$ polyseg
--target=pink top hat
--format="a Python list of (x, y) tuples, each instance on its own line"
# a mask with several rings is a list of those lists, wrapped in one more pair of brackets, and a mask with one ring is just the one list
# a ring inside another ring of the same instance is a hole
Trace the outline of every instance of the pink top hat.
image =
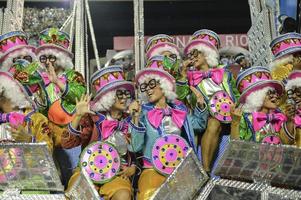
[(125, 82), (122, 66), (116, 65), (112, 66), (111, 66), (103, 68), (93, 74), (90, 80), (92, 85), (92, 90), (94, 91), (95, 95), (93, 102), (97, 102), (100, 98), (108, 92), (115, 90), (119, 88), (124, 88), (130, 91), (132, 96), (134, 95), (134, 85), (132, 82), (126, 81)]
[(146, 64), (146, 68), (141, 70), (137, 72), (135, 79), (136, 82), (139, 83), (140, 78), (146, 75), (157, 75), (160, 77), (166, 78), (173, 86), (173, 91), (175, 91), (175, 82), (176, 82), (173, 76), (166, 71), (165, 70), (166, 68), (164, 67), (163, 60), (161, 59), (162, 57), (157, 56), (152, 59)]
[[(247, 98), (250, 94), (254, 92), (262, 89), (268, 87), (274, 88), (277, 92), (279, 95), (279, 96), (283, 95), (284, 91), (284, 86), (282, 82), (281, 81), (273, 80), (260, 80), (249, 86), (247, 90), (243, 91), (239, 99), (239, 102), (243, 104), (244, 103), (246, 102)], [(254, 99), (255, 101), (257, 100), (255, 99)]]
[(65, 53), (70, 57), (71, 57), (72, 59), (73, 55), (68, 49), (70, 44), (70, 38), (68, 34), (55, 28), (49, 28), (40, 32), (39, 39), (39, 45), (41, 45), (37, 48), (36, 53), (39, 54), (39, 52), (45, 49), (55, 49), (61, 51)]
[(240, 72), (237, 77), (236, 86), (240, 93), (242, 93), (251, 85), (258, 81), (265, 80), (271, 80), (271, 76), (270, 71), (267, 67), (259, 66), (255, 66), (253, 67), (252, 67)]
[(169, 51), (174, 54), (179, 58), (180, 55), (179, 50), (175, 43), (174, 44), (174, 40), (172, 37), (165, 34), (158, 34), (148, 39), (145, 50), (146, 56), (148, 60), (154, 56), (160, 55), (160, 53), (165, 51)]
[(284, 87), (281, 81), (271, 80), (271, 75), (269, 69), (266, 67), (258, 66), (254, 66), (243, 71), (238, 75), (237, 82), (237, 87), (241, 95), (239, 99), (240, 104), (241, 103), (245, 103), (248, 96), (252, 93), (267, 87), (270, 87), (275, 89), (279, 95), (282, 95), (284, 91)]
[(301, 78), (301, 70), (297, 70), (293, 71), (288, 77), (288, 80), (293, 80), (294, 79)]
[(220, 39), (217, 33), (207, 29), (203, 29), (196, 31), (192, 36), (192, 38), (189, 44), (185, 47), (184, 52), (185, 55), (189, 54), (190, 51), (194, 49), (194, 47), (201, 45), (204, 45), (218, 52), (218, 50), (220, 46)]
[(301, 52), (301, 34), (297, 33), (286, 33), (276, 38), (271, 42), (270, 47), (275, 59), (277, 59), (286, 55), (288, 55), (297, 52)]
[(13, 31), (0, 36), (0, 52), (2, 55), (1, 54), (0, 62), (3, 62), (7, 57), (10, 54), (18, 50), (24, 49), (25, 48), (30, 50), (33, 52), (35, 51), (35, 47), (33, 46), (28, 45), (27, 39), (24, 32), (20, 31)]

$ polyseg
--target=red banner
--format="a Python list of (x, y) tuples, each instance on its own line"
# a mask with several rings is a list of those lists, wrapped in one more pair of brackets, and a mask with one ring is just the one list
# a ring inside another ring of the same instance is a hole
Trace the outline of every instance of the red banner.
[[(245, 34), (220, 34), (221, 43), (221, 47), (228, 46), (237, 46), (245, 48), (247, 48), (248, 44), (247, 39), (247, 35)], [(114, 37), (114, 50), (122, 50), (129, 49), (133, 48), (134, 42), (134, 37), (130, 36), (116, 36), (118, 37)], [(180, 48), (184, 48), (186, 45), (190, 40), (190, 36), (186, 35), (176, 35), (174, 36), (176, 45)], [(145, 42), (149, 37), (150, 36), (145, 36)]]

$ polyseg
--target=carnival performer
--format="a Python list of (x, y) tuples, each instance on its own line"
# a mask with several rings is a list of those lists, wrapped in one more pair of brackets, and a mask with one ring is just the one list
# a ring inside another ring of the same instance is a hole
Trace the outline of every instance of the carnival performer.
[[(166, 180), (166, 176), (162, 175), (155, 167), (155, 160), (153, 160), (152, 150), (154, 147), (156, 140), (168, 135), (175, 135), (180, 136), (186, 140), (189, 146), (196, 152), (196, 148), (194, 140), (194, 131), (201, 131), (205, 129), (208, 115), (207, 109), (204, 104), (204, 100), (201, 94), (194, 88), (191, 89), (195, 94), (197, 98), (197, 105), (193, 111), (192, 116), (184, 104), (176, 99), (175, 88), (175, 79), (167, 72), (163, 70), (162, 62), (152, 62), (144, 69), (139, 71), (136, 75), (136, 82), (139, 86), (143, 99), (139, 100), (149, 102), (140, 106), (139, 102), (135, 101), (130, 105), (129, 110), (132, 115), (132, 119), (131, 123), (133, 127), (131, 134), (131, 143), (130, 147), (136, 152), (143, 151), (143, 165), (144, 169), (138, 181), (138, 200), (142, 200), (149, 199), (157, 188)], [(166, 162), (166, 168), (173, 163)], [(178, 145), (175, 143), (171, 146), (175, 147)], [(162, 170), (164, 171), (165, 167), (163, 165)], [(177, 154), (173, 154), (170, 156), (174, 156)]]
[(165, 65), (169, 67), (169, 72), (173, 77), (177, 79), (179, 75), (179, 69), (181, 61), (181, 57), (179, 49), (175, 43), (174, 38), (168, 35), (164, 34), (158, 34), (149, 38), (146, 44), (145, 51), (147, 61), (152, 59), (154, 57), (159, 56), (163, 56), (164, 58), (164, 65)]
[[(46, 142), (49, 150), (52, 154), (53, 146), (52, 134), (49, 128), (49, 123), (47, 118), (43, 115), (35, 110), (36, 106), (21, 83), (15, 79), (11, 73), (3, 71), (0, 71), (0, 112), (0, 124), (5, 124), (9, 125), (8, 131), (1, 131), (1, 141), (30, 142)], [(27, 77), (30, 79), (31, 77)]]
[(105, 67), (107, 67), (113, 65), (120, 65), (122, 66), (125, 78), (125, 80), (130, 81), (134, 81), (135, 73), (135, 65), (134, 54), (133, 50), (125, 50), (117, 53), (109, 60), (106, 62)]
[(293, 32), (292, 33), (288, 33), (281, 35), (273, 40), (270, 45), (271, 50), (274, 56), (274, 59), (270, 65), (270, 68), (273, 79), (283, 81), (285, 82), (289, 74), (294, 70), (301, 70), (301, 34)]
[(247, 57), (247, 56), (242, 53), (239, 53), (235, 55), (234, 58), (234, 62), (238, 64), (239, 66), (240, 64), (241, 70), (244, 70), (250, 67), (250, 62)]
[(259, 66), (254, 68), (254, 66), (242, 72), (238, 75), (237, 84), (239, 90), (242, 94), (239, 100), (240, 106), (232, 111), (233, 117), (231, 127), (231, 137), (234, 139), (239, 139), (261, 143), (278, 144), (290, 144), (290, 136), (288, 131), (284, 128), (286, 123), (292, 123), (292, 121), (283, 113), (278, 109), (281, 100), (280, 98), (285, 92), (283, 83), (281, 81), (273, 80), (272, 81), (270, 72), (268, 68)]
[[(133, 163), (134, 159), (133, 154), (129, 152), (128, 147), (130, 136), (129, 134), (131, 129), (130, 121), (130, 117), (127, 113), (127, 109), (130, 102), (134, 95), (134, 87), (133, 83), (124, 80), (122, 67), (117, 65), (103, 68), (92, 75), (91, 80), (91, 84), (95, 94), (93, 100), (90, 104), (91, 108), (94, 112), (90, 111), (89, 106), (90, 97), (87, 95), (78, 102), (76, 108), (76, 115), (72, 122), (68, 125), (69, 131), (63, 135), (62, 142), (63, 147), (68, 148), (80, 145), (84, 148), (89, 144), (96, 141), (101, 141), (110, 143), (116, 148), (121, 158), (122, 163), (121, 168), (121, 172), (114, 178), (108, 182), (103, 184), (98, 184), (99, 193), (104, 199), (123, 200), (131, 199), (133, 190), (131, 184), (131, 177), (135, 174), (136, 168), (135, 164)], [(79, 176), (80, 170), (77, 169), (70, 180), (68, 187), (68, 189), (73, 185), (75, 180)]]
[(75, 110), (75, 99), (80, 97), (86, 92), (85, 83), (83, 76), (78, 72), (74, 70), (74, 66), (72, 61), (73, 55), (68, 49), (70, 43), (69, 36), (65, 33), (55, 28), (51, 28), (45, 30), (41, 32), (39, 37), (40, 41), (39, 42), (40, 46), (36, 50), (37, 57), (38, 57), (41, 64), (47, 71), (46, 73), (42, 73), (42, 77), (45, 84), (45, 89), (47, 93), (49, 104), (48, 116), (49, 120), (59, 125), (65, 125), (72, 121), (72, 117)]
[(42, 66), (46, 71), (40, 73), (44, 83), (44, 88), (47, 98), (48, 104), (46, 114), (50, 122), (50, 127), (54, 135), (54, 142), (56, 148), (54, 154), (54, 158), (58, 161), (61, 172), (63, 184), (66, 186), (70, 177), (78, 162), (80, 152), (80, 148), (78, 147), (66, 150), (61, 148), (61, 136), (66, 129), (69, 122), (71, 122), (74, 116), (75, 110), (76, 98), (79, 98), (86, 93), (86, 86), (83, 76), (78, 72), (74, 70), (74, 66), (72, 61), (73, 55), (68, 49), (70, 44), (69, 35), (55, 28), (50, 28), (41, 32), (39, 36), (39, 42), (40, 46), (36, 49), (36, 54)]
[[(301, 72), (300, 70), (296, 70), (292, 72), (291, 72), (289, 76), (288, 77), (287, 82), (285, 86), (286, 94), (287, 92), (286, 111), (286, 116), (287, 114), (288, 118), (291, 118), (294, 123), (286, 123), (284, 127), (286, 131), (288, 134), (290, 140), (290, 144), (295, 144), (299, 147), (301, 147), (301, 130), (300, 132), (301, 124)], [(291, 130), (292, 132), (288, 131)]]
[(36, 61), (35, 51), (35, 47), (28, 44), (27, 38), (24, 32), (20, 31), (14, 31), (6, 33), (0, 36), (0, 49), (1, 55), (0, 62), (1, 70), (6, 71), (8, 71), (15, 61), (19, 59), (24, 59), (31, 63), (32, 62)]
[[(215, 153), (221, 143), (220, 143), (222, 128), (226, 124), (231, 123), (230, 107), (233, 106), (235, 101), (238, 96), (238, 92), (235, 88), (235, 82), (230, 72), (220, 66), (219, 65), (219, 56), (218, 49), (220, 45), (220, 40), (218, 35), (213, 31), (205, 29), (201, 29), (193, 34), (191, 42), (185, 47), (184, 52), (186, 58), (183, 62), (181, 73), (181, 78), (177, 82), (177, 93), (180, 100), (184, 99), (191, 94), (189, 85), (198, 89), (204, 97), (211, 115), (208, 119), (208, 122), (206, 130), (201, 139), (201, 154), (204, 168), (207, 172), (211, 171)], [(193, 105), (193, 100), (189, 102)], [(229, 140), (225, 140), (226, 143)]]

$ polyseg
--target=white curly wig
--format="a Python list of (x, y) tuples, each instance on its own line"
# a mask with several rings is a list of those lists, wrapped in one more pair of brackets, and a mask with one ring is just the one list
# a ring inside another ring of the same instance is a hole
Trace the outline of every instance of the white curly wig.
[[(151, 79), (155, 79), (155, 80), (160, 82), (160, 87), (162, 90), (168, 102), (173, 102), (177, 97), (176, 93), (174, 92), (175, 88), (175, 85), (173, 84), (167, 79), (158, 75), (153, 74), (150, 74), (142, 76), (137, 80), (139, 84), (141, 84)], [(145, 94), (141, 94), (141, 97), (143, 101), (147, 102), (147, 98)]]
[(73, 69), (74, 67), (72, 60), (67, 54), (61, 51), (53, 49), (43, 49), (45, 50), (41, 50), (37, 55), (37, 59), (38, 58), (42, 55), (46, 55), (47, 56), (52, 55), (56, 56), (56, 65), (62, 67), (64, 69)]
[(276, 68), (280, 66), (286, 65), (287, 64), (291, 61), (292, 61), (294, 56), (292, 55), (286, 55), (288, 56), (284, 56), (276, 59), (272, 61), (269, 65), (270, 71), (272, 71)]
[(20, 87), (18, 86), (16, 82), (5, 76), (1, 76), (0, 87), (0, 94), (2, 94), (5, 98), (10, 100), (14, 106), (16, 106), (20, 108), (27, 108), (32, 107), (32, 105), (26, 97), (27, 94), (24, 94), (24, 93), (20, 91)]
[(32, 57), (32, 61), (36, 61), (37, 59), (36, 55), (35, 54), (32, 50), (26, 48), (22, 48), (22, 49), (14, 51), (15, 52), (9, 53), (9, 57), (8, 55), (7, 57), (3, 62), (1, 66), (1, 70), (6, 71), (8, 71), (13, 64), (13, 58), (21, 56), (26, 56), (28, 55)]
[(249, 97), (246, 98), (246, 102), (243, 107), (243, 112), (250, 113), (258, 111), (262, 108), (264, 101), (265, 98), (269, 90), (274, 89), (270, 87), (264, 87), (264, 88), (253, 92), (247, 96)]
[(163, 53), (163, 52), (167, 51), (171, 52), (171, 53), (176, 55), (179, 60), (181, 57), (181, 56), (178, 50), (177, 49), (172, 47), (168, 45), (164, 45), (166, 46), (155, 48), (157, 49), (153, 50), (149, 56), (149, 58), (151, 58), (155, 56), (162, 55)]
[(285, 90), (287, 91), (295, 87), (301, 87), (301, 78), (294, 78), (296, 79), (288, 80), (285, 86)]
[[(109, 111), (114, 104), (115, 104), (116, 100), (116, 93), (117, 89), (108, 92), (103, 95), (95, 102), (91, 105), (91, 110), (95, 112), (102, 112)], [(118, 90), (125, 90), (125, 88), (118, 88)], [(131, 100), (128, 100), (127, 105), (129, 105), (130, 101)]]
[(208, 45), (200, 44), (196, 44), (198, 45), (191, 46), (187, 51), (188, 53), (195, 49), (196, 49), (201, 52), (203, 52), (206, 60), (209, 66), (213, 68), (218, 66), (219, 64), (219, 53), (213, 49), (207, 46)]

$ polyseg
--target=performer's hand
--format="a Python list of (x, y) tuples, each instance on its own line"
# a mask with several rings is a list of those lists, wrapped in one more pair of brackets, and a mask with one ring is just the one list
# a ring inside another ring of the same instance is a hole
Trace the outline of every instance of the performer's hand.
[(182, 80), (187, 78), (187, 73), (188, 67), (192, 65), (192, 60), (188, 58), (189, 59), (184, 60), (180, 69), (180, 73), (181, 77)]
[(231, 112), (232, 122), (235, 122), (240, 123), (241, 118), (242, 116), (242, 112), (243, 114), (242, 109), (243, 105), (241, 104), (239, 107), (235, 108), (235, 106), (231, 107)]
[(141, 106), (139, 101), (137, 100), (134, 101), (130, 104), (128, 110), (129, 108), (129, 112), (132, 117), (139, 117), (139, 116), (141, 112)]
[(289, 120), (290, 118), (290, 120), (293, 119), (296, 113), (296, 106), (291, 104), (287, 104), (285, 108), (285, 113)]
[(136, 171), (136, 166), (132, 166), (124, 168), (122, 172), (120, 173), (121, 177), (125, 177), (128, 178), (134, 175)]
[(52, 64), (49, 64), (47, 69), (48, 71), (49, 80), (53, 83), (57, 84), (58, 82), (58, 78), (56, 73)]
[(301, 110), (301, 101), (296, 104), (296, 108), (297, 110)]
[(26, 130), (24, 126), (19, 126), (16, 128), (12, 128), (12, 127), (7, 129), (11, 134), (13, 139), (17, 142), (24, 142), (28, 143), (32, 141), (32, 139), (33, 135), (29, 134)]
[(191, 86), (190, 87), (191, 91), (193, 92), (196, 97), (198, 105), (199, 108), (203, 109), (205, 107), (205, 103), (204, 98), (201, 92), (196, 89), (195, 87)]
[(76, 115), (80, 117), (81, 117), (86, 114), (95, 114), (94, 112), (90, 110), (90, 106), (89, 106), (92, 95), (86, 94), (85, 94), (81, 96), (80, 100), (76, 99)]

